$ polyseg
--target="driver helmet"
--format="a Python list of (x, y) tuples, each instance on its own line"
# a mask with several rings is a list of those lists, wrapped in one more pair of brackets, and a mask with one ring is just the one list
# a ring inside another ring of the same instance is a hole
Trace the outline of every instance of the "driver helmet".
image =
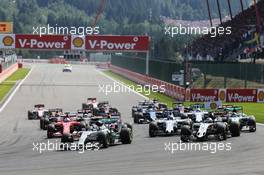
[(197, 107), (196, 112), (201, 112), (201, 110), (202, 109), (198, 108)]
[(62, 120), (65, 122), (70, 122), (72, 120), (68, 117), (66, 117)]
[(236, 114), (238, 113), (235, 112), (231, 113), (232, 118), (233, 117), (236, 117), (238, 115)]
[(96, 122), (96, 125), (99, 127), (103, 126), (103, 122), (99, 120), (99, 121)]
[(213, 119), (209, 117), (206, 119), (205, 118), (205, 123), (213, 123)]

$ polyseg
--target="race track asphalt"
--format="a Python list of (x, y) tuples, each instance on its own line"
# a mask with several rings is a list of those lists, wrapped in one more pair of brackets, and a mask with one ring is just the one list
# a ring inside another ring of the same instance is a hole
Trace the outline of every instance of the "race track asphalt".
[[(81, 107), (81, 103), (85, 101), (87, 97), (97, 97), (99, 101), (108, 100), (112, 105), (117, 107), (121, 112), (124, 121), (132, 123), (131, 112), (131, 107), (144, 98), (136, 94), (132, 93), (113, 93), (106, 95), (99, 91), (99, 85), (113, 84), (112, 80), (104, 76), (93, 66), (79, 65), (73, 65), (73, 73), (62, 73), (62, 65), (37, 64), (32, 66), (33, 68), (32, 72), (19, 89), (13, 98), (0, 115), (0, 175), (39, 175), (72, 174), (76, 175), (81, 174), (89, 175), (93, 174), (97, 175), (102, 174), (127, 174), (162, 174), (160, 175), (172, 174), (201, 175), (205, 174), (222, 175), (264, 175), (264, 127), (258, 126), (256, 133), (242, 133), (240, 137), (236, 138), (229, 138), (224, 144), (230, 143), (232, 148), (230, 151), (218, 151), (214, 154), (209, 151), (205, 151), (185, 150), (187, 151), (175, 150), (173, 153), (165, 150), (165, 143), (179, 143), (180, 140), (178, 136), (148, 138), (148, 125), (134, 125), (134, 139), (131, 145), (119, 145), (97, 151), (86, 151), (82, 154), (77, 151), (46, 151), (41, 154), (35, 150), (33, 152), (33, 143), (47, 143), (46, 132), (39, 129), (39, 121), (31, 121), (27, 120), (27, 110), (32, 109), (34, 104), (43, 103), (49, 108), (61, 107), (66, 111), (75, 111)], [(57, 139), (51, 139), (51, 143), (56, 143)], [(218, 144), (218, 142), (212, 142), (211, 145)]]

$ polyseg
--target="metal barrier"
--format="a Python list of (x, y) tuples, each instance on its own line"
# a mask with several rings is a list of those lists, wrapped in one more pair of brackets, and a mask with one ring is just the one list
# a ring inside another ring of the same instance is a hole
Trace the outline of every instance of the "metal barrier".
[(2, 82), (3, 81), (16, 71), (18, 68), (18, 63), (16, 63), (12, 65), (7, 68), (4, 69), (0, 74), (0, 82)]
[(155, 85), (159, 87), (162, 87), (162, 85), (165, 89), (164, 95), (165, 94), (171, 97), (175, 98), (175, 100), (180, 101), (184, 101), (185, 97), (185, 88), (163, 81), (158, 79), (141, 74), (136, 72), (130, 71), (130, 70), (115, 66), (110, 64), (109, 69), (110, 67), (110, 70), (135, 82), (144, 86), (147, 85), (151, 86)]

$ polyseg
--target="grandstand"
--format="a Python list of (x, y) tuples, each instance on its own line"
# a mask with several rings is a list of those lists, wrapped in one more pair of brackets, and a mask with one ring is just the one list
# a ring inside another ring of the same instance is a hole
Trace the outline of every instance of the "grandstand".
[(0, 50), (0, 73), (5, 69), (12, 65), (13, 64), (17, 61), (17, 56), (15, 52), (11, 50)]
[(232, 35), (219, 35), (213, 39), (210, 35), (205, 35), (193, 41), (186, 49), (191, 50), (191, 52), (184, 52), (188, 53), (187, 57), (192, 60), (230, 61), (237, 61), (242, 59), (253, 58), (254, 62), (258, 58), (264, 58), (264, 23), (262, 19), (264, 19), (264, 0), (259, 0), (257, 3), (233, 17), (229, 20), (218, 25), (224, 27), (232, 27)]

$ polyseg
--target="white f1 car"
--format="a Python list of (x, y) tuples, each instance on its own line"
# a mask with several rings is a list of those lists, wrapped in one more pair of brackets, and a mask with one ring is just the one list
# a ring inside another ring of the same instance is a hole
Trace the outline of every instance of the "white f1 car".
[(44, 117), (44, 116), (49, 114), (49, 111), (45, 109), (45, 105), (43, 104), (36, 104), (38, 105), (34, 105), (34, 109), (33, 110), (29, 110), (28, 113), (28, 119), (31, 120), (36, 120), (42, 118), (40, 117)]
[(63, 72), (72, 72), (72, 66), (68, 64), (65, 64), (63, 68)]
[(189, 118), (179, 114), (180, 113), (174, 113), (176, 112), (172, 110), (168, 110), (161, 113), (156, 113), (156, 119), (149, 123), (149, 135), (150, 137), (154, 137), (160, 135), (172, 135), (177, 134), (183, 125), (190, 125), (192, 121)]

